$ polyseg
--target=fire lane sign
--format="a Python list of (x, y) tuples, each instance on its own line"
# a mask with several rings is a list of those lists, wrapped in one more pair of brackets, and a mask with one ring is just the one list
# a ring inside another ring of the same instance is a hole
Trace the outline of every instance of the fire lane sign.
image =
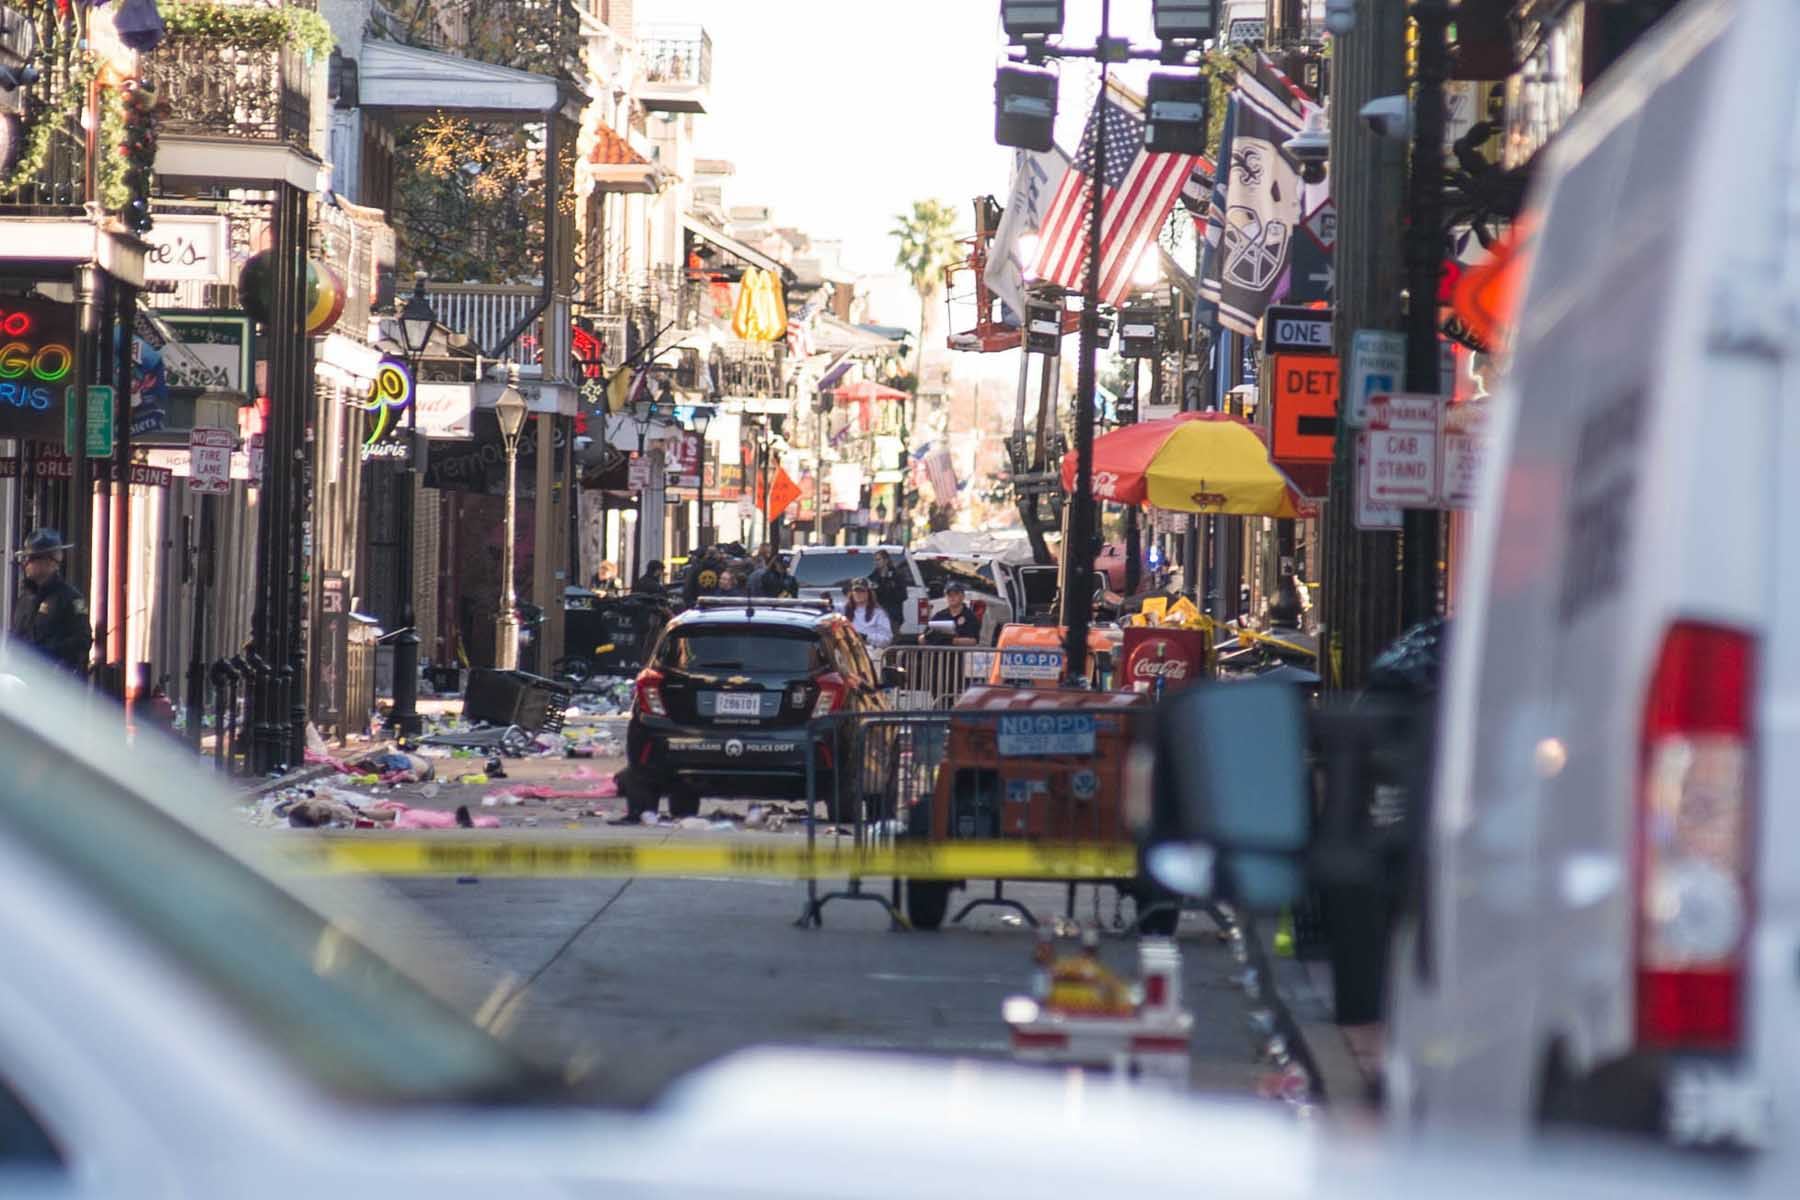
[(189, 449), (190, 463), (188, 485), (191, 492), (206, 494), (224, 494), (230, 492), (231, 470), (231, 456), (238, 439), (233, 431), (220, 428), (196, 428), (191, 431)]

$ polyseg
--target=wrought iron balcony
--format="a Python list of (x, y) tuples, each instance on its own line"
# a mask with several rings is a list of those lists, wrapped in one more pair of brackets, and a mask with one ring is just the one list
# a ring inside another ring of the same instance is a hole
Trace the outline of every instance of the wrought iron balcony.
[(305, 150), (311, 135), (312, 78), (302, 53), (290, 47), (242, 45), (216, 39), (174, 35), (144, 58), (144, 73), (170, 107), (162, 128), (165, 136), (199, 136), (288, 143)]
[(674, 112), (705, 113), (710, 89), (712, 50), (711, 38), (703, 27), (696, 25), (652, 25), (644, 28), (639, 39), (643, 76), (639, 88), (639, 98), (647, 109)]
[(730, 341), (722, 345), (722, 358), (716, 363), (718, 388), (721, 395), (727, 397), (762, 398), (777, 397), (783, 395), (784, 351), (781, 343)]
[[(11, 188), (0, 192), (0, 213), (13, 216), (79, 216), (85, 213), (85, 204), (97, 191), (90, 177), (87, 137), (78, 112), (48, 127), (48, 147), (40, 168), (15, 181)], [(41, 81), (20, 87), (14, 94), (22, 103), (45, 114), (39, 119), (50, 122), (63, 101), (65, 84), (61, 69), (46, 72)]]
[[(484, 354), (493, 350), (513, 331), (538, 302), (540, 289), (527, 285), (427, 284), (427, 294), (441, 326), (468, 335)], [(565, 298), (553, 298), (547, 309), (536, 317), (500, 357), (500, 361), (519, 365), (527, 375), (541, 368), (542, 378), (567, 381), (572, 378), (570, 305)]]

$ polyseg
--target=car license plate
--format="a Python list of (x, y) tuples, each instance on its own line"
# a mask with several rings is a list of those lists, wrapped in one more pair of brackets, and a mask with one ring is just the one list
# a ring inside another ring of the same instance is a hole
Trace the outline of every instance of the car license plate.
[(1001, 717), (997, 739), (998, 753), (1004, 757), (1068, 755), (1093, 755), (1096, 745), (1094, 716), (1090, 714), (1030, 714)]
[(759, 716), (761, 708), (761, 693), (715, 693), (715, 713), (719, 716)]

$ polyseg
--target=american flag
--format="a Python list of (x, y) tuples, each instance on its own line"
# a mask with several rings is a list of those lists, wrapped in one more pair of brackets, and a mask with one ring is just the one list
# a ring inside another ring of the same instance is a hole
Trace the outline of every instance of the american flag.
[(927, 478), (933, 488), (935, 505), (944, 506), (952, 505), (959, 488), (950, 451), (939, 447), (926, 455), (923, 462)]
[(1100, 303), (1118, 304), (1130, 290), (1134, 268), (1160, 228), (1193, 171), (1196, 156), (1144, 152), (1142, 103), (1119, 86), (1110, 84), (1090, 117), (1071, 169), (1065, 173), (1043, 221), (1034, 275), (1039, 279), (1073, 290), (1084, 286), (1091, 221), (1091, 187), (1096, 129), (1105, 139), (1104, 205), (1100, 260)]

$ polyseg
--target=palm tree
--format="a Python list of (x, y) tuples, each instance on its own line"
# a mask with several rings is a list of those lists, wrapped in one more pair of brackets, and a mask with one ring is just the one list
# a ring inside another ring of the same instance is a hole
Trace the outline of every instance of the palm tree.
[(896, 265), (906, 271), (919, 295), (921, 304), (920, 350), (924, 349), (930, 335), (939, 325), (943, 269), (961, 257), (954, 233), (957, 212), (951, 206), (933, 198), (913, 202), (910, 213), (897, 214), (891, 234), (897, 241)]
[[(942, 350), (942, 337), (938, 334), (944, 268), (961, 257), (954, 233), (956, 214), (951, 206), (935, 199), (914, 200), (910, 213), (897, 214), (891, 234), (897, 241), (896, 265), (907, 272), (920, 298), (921, 318), (912, 385), (913, 396), (902, 431), (908, 452), (911, 448), (911, 429), (916, 424), (919, 389), (923, 376), (923, 364), (928, 344)], [(903, 537), (910, 538), (912, 527), (912, 505), (906, 485), (902, 483), (896, 520), (902, 525)]]

